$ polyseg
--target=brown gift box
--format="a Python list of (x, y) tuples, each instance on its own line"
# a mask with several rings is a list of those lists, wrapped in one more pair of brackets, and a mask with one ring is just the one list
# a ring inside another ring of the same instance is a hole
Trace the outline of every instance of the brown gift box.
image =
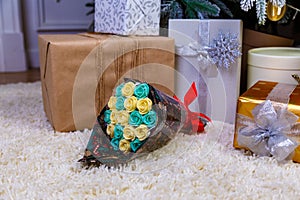
[[(239, 118), (239, 114), (252, 118), (253, 118), (252, 114), (252, 110), (259, 104), (264, 102), (268, 97), (274, 88), (279, 83), (275, 82), (263, 81), (259, 81), (255, 84), (239, 97), (237, 107), (237, 116), (236, 120), (234, 137), (233, 146), (236, 148), (241, 148), (245, 149), (245, 147), (240, 146), (238, 143), (238, 129), (242, 126)], [(299, 118), (296, 125), (294, 125), (294, 128), (298, 126), (300, 121), (300, 85), (296, 86), (280, 83), (283, 87), (284, 90), (286, 86), (294, 88), (292, 92), (289, 97), (284, 97), (284, 91), (280, 92), (277, 97), (272, 96), (272, 101), (274, 98), (283, 99), (289, 99), (288, 104), (288, 110), (298, 116)], [(292, 159), (296, 162), (300, 162), (300, 145), (295, 149), (295, 151)], [(289, 134), (288, 136), (300, 144), (300, 139), (299, 135), (295, 135), (293, 136)]]
[(169, 94), (173, 94), (174, 88), (174, 69), (175, 47), (173, 39), (166, 37), (144, 37), (133, 36), (127, 37), (105, 34), (94, 34), (84, 33), (82, 34), (39, 35), (39, 42), (40, 62), (42, 90), (44, 109), (49, 120), (56, 131), (68, 131), (81, 130), (85, 128), (92, 128), (95, 122), (97, 116), (112, 94), (114, 87), (125, 78), (123, 77), (137, 79), (153, 84), (159, 89)]

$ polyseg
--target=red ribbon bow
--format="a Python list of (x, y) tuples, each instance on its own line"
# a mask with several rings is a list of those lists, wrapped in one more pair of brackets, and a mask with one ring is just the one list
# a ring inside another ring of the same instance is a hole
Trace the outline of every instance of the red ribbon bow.
[(198, 95), (195, 83), (194, 81), (191, 86), (187, 92), (184, 97), (184, 103), (180, 101), (178, 97), (176, 96), (174, 96), (175, 99), (184, 106), (187, 112), (187, 115), (184, 127), (186, 128), (190, 126), (190, 123), (194, 132), (199, 132), (199, 133), (204, 131), (205, 124), (203, 123), (201, 119), (204, 119), (208, 121), (211, 121), (211, 119), (205, 115), (201, 113), (197, 112), (193, 112), (189, 109), (189, 105), (193, 102)]

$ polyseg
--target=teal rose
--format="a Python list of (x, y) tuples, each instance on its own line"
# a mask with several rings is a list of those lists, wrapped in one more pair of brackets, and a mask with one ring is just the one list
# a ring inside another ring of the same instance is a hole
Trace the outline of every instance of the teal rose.
[(116, 95), (117, 97), (122, 96), (122, 88), (124, 87), (124, 83), (121, 84), (116, 87)]
[(142, 84), (137, 85), (134, 90), (134, 94), (138, 99), (145, 98), (148, 96), (149, 92), (149, 88), (148, 84), (144, 83), (140, 83)]
[(116, 126), (115, 124), (114, 133), (114, 138), (119, 139), (120, 140), (123, 136), (123, 131), (124, 127), (119, 124), (117, 124)]
[(111, 112), (111, 110), (106, 110), (104, 113), (104, 120), (106, 123), (110, 123), (111, 122), (110, 118)]
[(135, 140), (130, 143), (130, 147), (133, 152), (135, 152), (142, 146), (145, 141), (146, 140), (142, 141), (140, 141), (137, 137)]
[(112, 140), (110, 142), (114, 149), (115, 150), (119, 150), (119, 144), (120, 140), (116, 138), (112, 138)]
[(155, 111), (151, 110), (147, 113), (148, 114), (143, 115), (142, 120), (145, 125), (149, 128), (150, 128), (154, 126), (155, 126), (157, 119), (157, 115)]
[(142, 122), (142, 115), (138, 112), (140, 111), (135, 110), (134, 111), (130, 113), (129, 120), (129, 122), (128, 123), (133, 126), (139, 126)]
[(124, 110), (125, 109), (124, 104), (124, 102), (126, 98), (122, 96), (118, 96), (120, 97), (117, 97), (116, 104), (116, 109), (119, 110)]

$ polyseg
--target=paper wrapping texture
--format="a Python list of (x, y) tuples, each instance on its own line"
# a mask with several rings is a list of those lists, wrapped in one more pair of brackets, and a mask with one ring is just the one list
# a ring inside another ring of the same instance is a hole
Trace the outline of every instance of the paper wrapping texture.
[(143, 80), (153, 84), (163, 91), (169, 94), (173, 94), (174, 88), (174, 47), (174, 40), (166, 37), (123, 37), (106, 34), (91, 34), (86, 33), (82, 34), (39, 35), (39, 41), (40, 63), (43, 101), (45, 111), (48, 118), (55, 130), (60, 131), (69, 131), (80, 130), (86, 128), (92, 128), (95, 122), (96, 117), (107, 102), (112, 93), (113, 89), (119, 81), (122, 81), (124, 77), (133, 78)]
[(159, 35), (160, 9), (161, 4), (160, 0), (95, 0), (95, 32), (107, 33), (111, 33), (123, 35)]
[[(255, 84), (239, 97), (237, 105), (237, 113), (248, 117), (253, 118), (252, 114), (252, 110), (259, 104), (265, 101), (270, 93), (273, 89), (278, 83), (276, 82), (263, 81), (259, 81)], [(295, 87), (295, 88), (289, 97), (288, 110), (293, 113), (299, 117), (298, 122), (300, 122), (300, 85), (296, 86)], [(233, 145), (236, 148), (244, 148), (244, 147), (238, 145), (238, 131), (241, 126), (242, 125), (238, 123), (238, 119), (236, 119), (234, 138)], [(300, 146), (298, 146), (295, 150), (294, 156), (293, 157), (293, 161), (298, 162), (300, 162)], [(300, 144), (300, 135), (296, 136), (288, 135), (290, 137)], [(289, 84), (284, 84), (287, 85)]]

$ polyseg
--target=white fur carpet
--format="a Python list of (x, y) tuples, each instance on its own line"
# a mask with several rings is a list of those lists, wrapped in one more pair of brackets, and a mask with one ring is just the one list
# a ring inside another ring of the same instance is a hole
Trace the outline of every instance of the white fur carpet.
[(260, 158), (247, 155), (241, 151), (232, 148), (233, 125), (216, 122), (207, 129), (206, 134), (195, 136), (179, 136), (166, 146), (144, 157), (139, 158), (120, 169), (95, 168), (91, 170), (82, 169), (77, 162), (82, 156), (90, 134), (90, 130), (79, 131), (70, 133), (61, 133), (53, 131), (44, 114), (42, 103), (40, 82), (25, 84), (16, 84), (0, 85), (0, 199), (132, 199), (282, 199), (300, 199), (300, 164), (290, 162), (283, 164), (279, 164), (272, 158)]

